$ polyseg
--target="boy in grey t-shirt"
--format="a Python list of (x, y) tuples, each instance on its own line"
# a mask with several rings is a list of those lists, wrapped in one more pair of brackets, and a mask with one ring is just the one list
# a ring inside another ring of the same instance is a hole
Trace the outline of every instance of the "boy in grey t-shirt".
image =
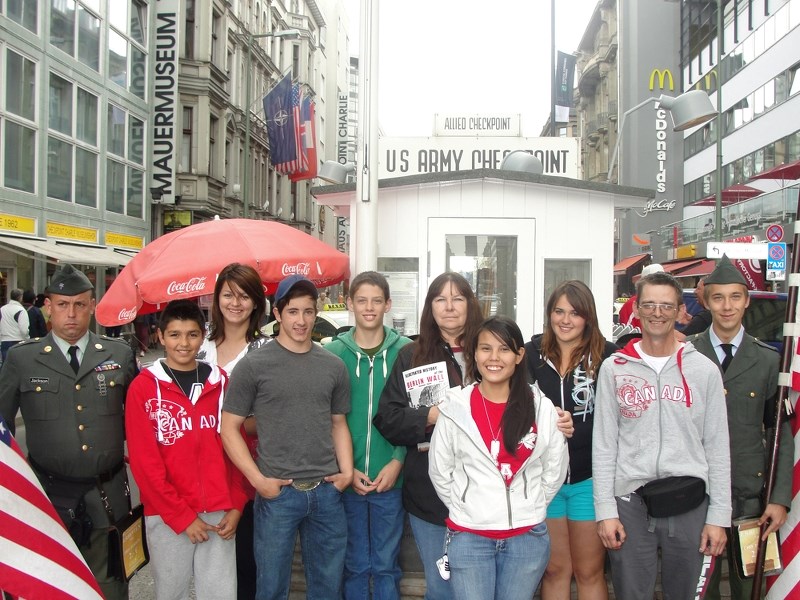
[[(347, 526), (340, 494), (352, 483), (353, 471), (352, 444), (346, 420), (350, 407), (350, 385), (348, 373), (342, 361), (312, 344), (311, 334), (316, 316), (317, 291), (312, 282), (299, 274), (283, 279), (278, 287), (273, 311), (281, 326), (275, 342), (245, 356), (237, 366), (223, 406), (221, 431), (225, 448), (230, 457), (258, 492), (254, 507), (258, 598), (284, 598), (288, 595), (295, 538), (299, 529), (309, 598), (339, 599), (346, 545)], [(240, 433), (241, 425), (249, 414), (254, 414), (259, 439), (258, 464), (253, 460)]]

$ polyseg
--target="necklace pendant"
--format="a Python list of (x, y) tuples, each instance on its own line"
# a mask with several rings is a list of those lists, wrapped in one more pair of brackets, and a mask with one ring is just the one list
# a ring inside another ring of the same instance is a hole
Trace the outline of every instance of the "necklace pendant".
[(492, 457), (496, 461), (499, 455), (500, 448), (500, 444), (498, 439), (493, 439), (490, 444), (490, 453)]

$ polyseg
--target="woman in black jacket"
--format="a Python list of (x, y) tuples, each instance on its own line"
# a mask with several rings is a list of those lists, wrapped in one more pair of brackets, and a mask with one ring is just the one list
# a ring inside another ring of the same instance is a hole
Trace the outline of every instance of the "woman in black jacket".
[(608, 599), (604, 571), (605, 550), (596, 532), (592, 492), (591, 456), (594, 403), (597, 373), (603, 360), (616, 350), (616, 346), (604, 339), (599, 329), (594, 298), (590, 289), (581, 281), (573, 280), (560, 284), (548, 299), (544, 333), (533, 337), (525, 346), (529, 372), (539, 387), (555, 406), (572, 413), (575, 433), (569, 440), (569, 468), (564, 485), (548, 507), (547, 524), (551, 539), (551, 555), (542, 584), (542, 599), (569, 598), (571, 578), (575, 575), (579, 599)]

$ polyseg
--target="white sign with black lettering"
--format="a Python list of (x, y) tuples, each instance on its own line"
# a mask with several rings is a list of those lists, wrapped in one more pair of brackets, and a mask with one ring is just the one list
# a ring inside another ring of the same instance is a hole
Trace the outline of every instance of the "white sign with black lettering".
[(500, 114), (494, 115), (437, 113), (434, 117), (434, 136), (484, 136), (488, 137), (509, 136), (521, 136), (521, 122), (519, 114), (510, 114), (506, 115)]
[(561, 138), (543, 137), (533, 138), (511, 137), (485, 137), (475, 138), (453, 137), (407, 138), (384, 137), (379, 140), (379, 179), (439, 172), (451, 172), (478, 169), (499, 169), (504, 157), (512, 151), (523, 150), (531, 153), (542, 161), (544, 174), (578, 179), (579, 138)]

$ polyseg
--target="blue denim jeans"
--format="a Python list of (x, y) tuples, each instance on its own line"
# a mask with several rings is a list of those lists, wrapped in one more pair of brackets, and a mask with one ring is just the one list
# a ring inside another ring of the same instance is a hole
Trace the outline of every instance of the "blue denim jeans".
[(546, 523), (540, 523), (526, 533), (509, 538), (496, 540), (471, 533), (448, 531), (448, 555), (450, 566), (453, 597), (459, 600), (531, 600), (544, 573), (550, 554), (550, 541)]
[[(398, 560), (404, 524), (404, 510), (402, 504), (402, 493), (400, 488), (381, 493), (373, 493), (363, 496), (353, 493), (345, 493), (342, 497), (347, 520), (348, 532), (344, 574), (344, 600), (396, 600), (400, 599), (399, 584), (402, 574)], [(370, 577), (373, 583), (373, 594), (370, 596)]]
[(444, 525), (436, 525), (409, 514), (410, 523), (423, 566), (426, 584), (425, 600), (451, 600), (452, 596), (450, 583), (442, 579), (435, 562), (443, 556), (447, 529)]
[(284, 486), (276, 498), (266, 499), (257, 494), (254, 505), (255, 537), (254, 546), (257, 570), (257, 600), (283, 600), (288, 597), (290, 588), (292, 561), (296, 537), (299, 530), (308, 597), (321, 600), (339, 600), (346, 547), (347, 525), (340, 492), (330, 483), (324, 482), (311, 491), (299, 491), (290, 486)]

